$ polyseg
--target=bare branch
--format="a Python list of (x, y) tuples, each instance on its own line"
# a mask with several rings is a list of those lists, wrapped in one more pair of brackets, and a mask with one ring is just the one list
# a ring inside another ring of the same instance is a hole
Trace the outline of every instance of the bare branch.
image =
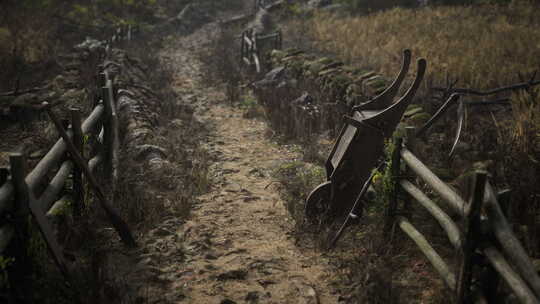
[[(497, 88), (485, 91), (463, 88), (451, 88), (451, 93), (457, 93), (473, 95), (484, 96), (495, 94), (507, 91), (511, 91), (515, 90), (526, 89), (540, 84), (540, 80), (532, 81), (524, 82), (509, 86)], [(449, 88), (437, 87), (433, 87), (432, 90), (442, 92), (446, 92)]]

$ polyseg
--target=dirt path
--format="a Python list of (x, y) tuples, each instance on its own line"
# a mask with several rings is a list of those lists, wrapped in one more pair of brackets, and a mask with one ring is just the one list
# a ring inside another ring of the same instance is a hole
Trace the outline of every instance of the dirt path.
[(279, 196), (271, 186), (273, 181), (267, 173), (284, 159), (294, 157), (264, 139), (265, 125), (261, 122), (243, 119), (240, 113), (224, 106), (214, 105), (202, 118), (215, 124), (215, 133), (209, 137), (210, 152), (219, 158), (213, 166), (214, 184), (210, 192), (200, 197), (200, 202), (192, 213), (192, 218), (182, 228), (186, 249), (187, 262), (181, 271), (181, 277), (173, 285), (173, 289), (183, 289), (189, 303), (257, 303), (335, 303), (324, 280), (328, 277), (322, 261), (315, 253), (296, 247), (292, 238), (287, 235), (290, 230), (289, 217)]
[[(162, 298), (174, 303), (337, 303), (337, 296), (330, 294), (328, 283), (331, 274), (327, 268), (327, 261), (314, 251), (297, 247), (290, 233), (292, 225), (291, 220), (274, 186), (275, 181), (270, 177), (270, 173), (278, 164), (298, 156), (267, 140), (264, 135), (267, 129), (265, 122), (243, 118), (241, 110), (229, 107), (222, 102), (224, 95), (219, 90), (208, 88), (202, 83), (197, 52), (205, 41), (199, 37), (210, 37), (216, 28), (217, 24), (209, 24), (189, 36), (176, 40), (161, 54), (162, 59), (170, 63), (176, 71), (175, 82), (177, 93), (195, 106), (197, 118), (209, 126), (210, 134), (200, 142), (208, 150), (211, 161), (211, 190), (198, 198), (199, 202), (194, 206), (189, 220), (182, 226), (174, 219), (165, 220), (153, 233), (146, 246), (161, 252), (159, 260), (149, 262), (155, 265), (159, 280), (163, 282)], [(148, 255), (155, 257), (159, 255), (155, 252)]]

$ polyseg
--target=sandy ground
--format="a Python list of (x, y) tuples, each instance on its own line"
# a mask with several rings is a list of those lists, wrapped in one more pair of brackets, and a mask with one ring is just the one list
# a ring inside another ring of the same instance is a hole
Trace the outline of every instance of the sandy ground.
[(268, 127), (263, 121), (243, 118), (242, 110), (228, 106), (224, 101), (224, 93), (216, 89), (207, 87), (202, 80), (197, 52), (215, 31), (217, 24), (213, 23), (205, 26), (188, 36), (172, 40), (160, 56), (175, 69), (175, 90), (196, 108), (195, 116), (207, 126), (210, 132), (200, 143), (208, 152), (212, 161), (210, 173), (211, 187), (210, 191), (199, 197), (187, 222), (182, 225), (174, 218), (166, 219), (150, 235), (145, 244), (146, 248), (154, 248), (147, 255), (146, 263), (154, 266), (160, 291), (154, 290), (155, 296), (162, 300), (150, 301), (154, 303), (336, 303), (338, 296), (331, 292), (330, 281), (331, 273), (326, 259), (313, 250), (297, 246), (292, 235), (292, 221), (275, 187), (276, 180), (271, 177), (271, 171), (285, 161), (299, 157), (264, 137)]

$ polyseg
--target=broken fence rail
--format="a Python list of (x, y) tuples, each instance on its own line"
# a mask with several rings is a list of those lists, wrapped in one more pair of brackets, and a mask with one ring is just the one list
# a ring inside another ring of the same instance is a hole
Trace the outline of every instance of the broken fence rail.
[[(501, 281), (505, 282), (512, 292), (521, 303), (540, 303), (540, 279), (530, 259), (518, 239), (513, 233), (499, 204), (499, 200), (506, 200), (507, 191), (496, 195), (489, 183), (485, 172), (475, 172), (471, 198), (468, 203), (438, 177), (408, 149), (414, 149), (414, 128), (407, 128), (407, 143), (403, 146), (403, 138), (395, 140), (396, 148), (392, 157), (394, 191), (388, 209), (387, 232), (394, 225), (400, 228), (408, 237), (412, 239), (434, 267), (446, 285), (455, 294), (455, 303), (471, 303), (477, 300), (491, 302), (497, 295)], [(432, 246), (424, 235), (416, 229), (410, 220), (408, 214), (399, 210), (410, 210), (411, 201), (415, 201), (435, 219), (446, 233), (451, 244), (459, 253), (459, 269), (452, 270)], [(450, 210), (461, 218), (464, 224), (461, 230), (457, 223), (442, 208), (410, 181), (412, 174), (416, 175), (437, 194)], [(402, 208), (397, 205), (400, 191), (407, 193)], [(490, 273), (489, 280), (479, 277), (481, 267)], [(473, 278), (476, 279), (478, 290), (471, 290)], [(402, 161), (406, 165), (405, 173), (400, 170)]]

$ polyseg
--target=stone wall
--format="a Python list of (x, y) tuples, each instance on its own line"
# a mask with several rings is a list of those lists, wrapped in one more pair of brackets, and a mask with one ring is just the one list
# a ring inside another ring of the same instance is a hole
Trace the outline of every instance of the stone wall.
[(291, 49), (285, 51), (275, 50), (270, 53), (270, 72), (262, 79), (253, 84), (254, 92), (260, 103), (264, 105), (269, 119), (274, 128), (289, 137), (308, 139), (314, 135), (329, 132), (329, 135), (335, 135), (341, 127), (341, 116), (350, 113), (352, 106), (360, 104), (382, 92), (389, 83), (387, 79), (372, 71), (354, 68), (329, 58), (309, 55), (299, 50)]

